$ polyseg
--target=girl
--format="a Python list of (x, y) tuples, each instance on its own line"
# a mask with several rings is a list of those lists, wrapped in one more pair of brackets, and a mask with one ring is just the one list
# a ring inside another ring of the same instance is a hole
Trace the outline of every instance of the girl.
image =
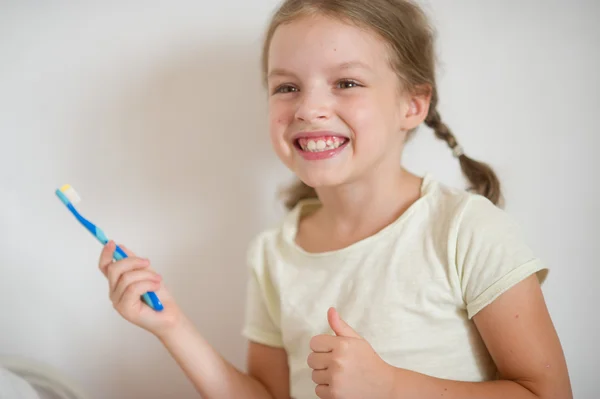
[[(286, 203), (290, 211), (279, 227), (257, 235), (248, 252), (250, 274), (245, 335), (249, 340), (247, 373), (236, 369), (218, 354), (184, 316), (146, 260), (134, 256), (112, 263), (113, 243), (109, 243), (102, 252), (99, 266), (109, 280), (113, 305), (124, 318), (156, 335), (170, 352), (204, 398), (446, 398), (571, 398), (572, 394), (564, 356), (539, 287), (547, 272), (521, 239), (517, 226), (497, 205), (501, 197), (499, 182), (490, 167), (466, 157), (439, 115), (434, 65), (433, 34), (421, 9), (407, 0), (286, 0), (274, 16), (265, 38), (263, 72), (269, 95), (270, 135), (276, 154), (301, 180), (289, 191)], [(451, 147), (472, 187), (471, 193), (446, 187), (429, 175), (418, 177), (399, 165), (405, 140), (423, 122)], [(148, 290), (157, 291), (165, 306), (164, 312), (156, 313), (138, 299)]]

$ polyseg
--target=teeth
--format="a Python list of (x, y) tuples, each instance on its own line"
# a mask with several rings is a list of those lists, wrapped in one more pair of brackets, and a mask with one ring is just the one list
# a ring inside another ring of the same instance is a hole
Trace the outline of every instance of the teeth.
[(343, 139), (333, 138), (335, 139), (329, 139), (325, 140), (321, 139), (317, 140), (300, 140), (299, 143), (301, 147), (304, 151), (315, 152), (319, 152), (331, 150), (339, 147), (347, 140)]

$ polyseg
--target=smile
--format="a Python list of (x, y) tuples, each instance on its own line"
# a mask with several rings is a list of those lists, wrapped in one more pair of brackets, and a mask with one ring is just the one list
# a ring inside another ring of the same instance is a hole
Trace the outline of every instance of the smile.
[(302, 151), (313, 152), (323, 152), (333, 150), (338, 148), (344, 144), (349, 140), (343, 137), (333, 136), (322, 136), (324, 137), (306, 138), (300, 138), (296, 140), (296, 144)]
[(340, 153), (348, 144), (350, 140), (346, 137), (327, 135), (322, 136), (300, 137), (294, 141), (294, 146), (303, 158), (307, 160), (319, 160), (331, 158)]

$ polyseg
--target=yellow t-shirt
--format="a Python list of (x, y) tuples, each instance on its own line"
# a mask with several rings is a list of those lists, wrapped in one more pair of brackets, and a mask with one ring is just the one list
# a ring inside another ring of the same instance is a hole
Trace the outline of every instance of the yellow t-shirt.
[(370, 343), (383, 360), (394, 366), (415, 371), (439, 378), (477, 382), (496, 378), (496, 368), (471, 318), (510, 287), (536, 272), (542, 283), (549, 273), (524, 242), (516, 222), (484, 197), (445, 186), (427, 174), (424, 178), (419, 199), (394, 222), (370, 237), (342, 249), (323, 253), (308, 253), (294, 242), (299, 218), (319, 206), (318, 200), (304, 200), (288, 213), (279, 227), (262, 232), (251, 243), (248, 253), (250, 273), (245, 327), (243, 333), (249, 340), (286, 349), (290, 371), (291, 396), (300, 399), (316, 397), (307, 358), (310, 352), (309, 342), (314, 335), (332, 333), (327, 320), (327, 309), (334, 305), (343, 319)]

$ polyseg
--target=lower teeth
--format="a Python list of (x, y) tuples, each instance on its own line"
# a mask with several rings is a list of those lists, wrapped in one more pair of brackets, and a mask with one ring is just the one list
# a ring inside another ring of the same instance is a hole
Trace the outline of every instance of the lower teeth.
[(322, 149), (307, 149), (309, 148), (304, 149), (304, 151), (311, 152), (323, 152), (335, 149), (339, 147), (340, 146), (336, 147), (332, 146), (330, 147), (326, 147)]

